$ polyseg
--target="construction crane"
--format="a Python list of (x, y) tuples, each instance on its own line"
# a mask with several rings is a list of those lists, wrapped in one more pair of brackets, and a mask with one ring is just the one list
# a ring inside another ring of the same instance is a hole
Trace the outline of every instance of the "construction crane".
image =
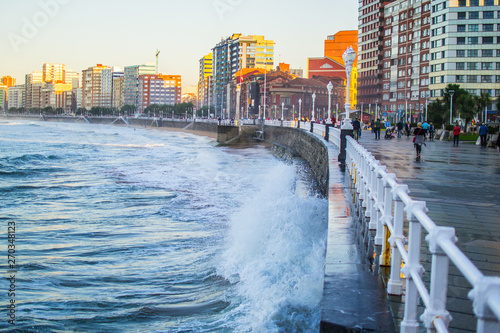
[(158, 74), (158, 57), (160, 53), (160, 52), (158, 49), (156, 52), (156, 74)]

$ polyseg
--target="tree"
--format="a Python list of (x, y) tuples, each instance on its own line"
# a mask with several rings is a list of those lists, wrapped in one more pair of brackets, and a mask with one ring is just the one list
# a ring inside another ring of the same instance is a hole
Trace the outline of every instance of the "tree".
[(488, 92), (481, 92), (480, 96), (475, 96), (476, 110), (479, 116), (478, 118), (481, 120), (487, 120), (482, 117), (483, 112), (484, 112), (488, 105), (492, 102), (492, 98)]
[(54, 114), (54, 110), (51, 106), (47, 106), (49, 107), (46, 107), (42, 109), (43, 113), (48, 115), (52, 115)]
[[(467, 93), (466, 91), (460, 88), (460, 85), (456, 84), (449, 83), (443, 91), (443, 101), (445, 109), (445, 115), (444, 120), (448, 119), (449, 122), (450, 116), (450, 99), (452, 100), (453, 108), (452, 107), (453, 114), (457, 114), (456, 102), (463, 94)], [(450, 96), (450, 91), (453, 90), (454, 92), (453, 97)]]
[(464, 127), (467, 128), (467, 124), (473, 119), (476, 114), (476, 102), (473, 96), (470, 94), (466, 92), (458, 97), (457, 102), (457, 110), (460, 114), (460, 117), (465, 119), (465, 122)]
[(443, 104), (443, 100), (438, 98), (438, 99), (434, 101), (428, 105), (428, 120), (434, 124), (436, 128), (439, 128), (442, 124), (446, 122), (445, 115), (446, 117), (445, 107)]
[(131, 115), (135, 113), (136, 109), (137, 108), (133, 105), (125, 105), (121, 108), (121, 112), (124, 114)]

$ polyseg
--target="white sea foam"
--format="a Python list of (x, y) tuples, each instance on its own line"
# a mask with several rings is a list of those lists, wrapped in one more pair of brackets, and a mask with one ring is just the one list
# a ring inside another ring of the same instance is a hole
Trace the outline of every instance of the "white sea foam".
[(295, 332), (309, 331), (312, 325), (319, 325), (319, 303), (322, 297), (326, 235), (326, 203), (324, 199), (310, 196), (305, 197), (295, 194), (296, 171), (293, 166), (278, 165), (262, 181), (260, 189), (232, 218), (226, 249), (220, 262), (219, 273), (231, 282), (236, 283), (237, 294), (242, 300), (238, 310), (240, 314), (236, 318), (240, 331), (265, 332), (279, 332), (286, 328)]

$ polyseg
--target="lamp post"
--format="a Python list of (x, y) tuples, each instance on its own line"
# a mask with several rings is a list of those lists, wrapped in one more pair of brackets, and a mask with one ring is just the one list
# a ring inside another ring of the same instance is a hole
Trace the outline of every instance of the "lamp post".
[(314, 92), (312, 95), (312, 102), (313, 100), (312, 109), (312, 117), (311, 121), (314, 122), (315, 120), (315, 101), (316, 95)]
[(279, 120), (283, 120), (284, 110), (284, 102), (282, 102), (282, 110), (281, 119)]
[(449, 90), (448, 92), (450, 95), (450, 126), (452, 123), (452, 106), (453, 96), (455, 92), (455, 90)]
[(328, 94), (328, 115), (326, 123), (329, 124), (331, 124), (331, 94), (333, 87), (333, 83), (332, 85), (331, 81), (330, 81), (327, 86)]
[(346, 77), (347, 81), (346, 88), (346, 102), (345, 106), (346, 112), (346, 118), (343, 120), (342, 129), (353, 129), (352, 124), (350, 118), (350, 107), (351, 109), (350, 101), (349, 90), (351, 78), (352, 68), (353, 63), (356, 58), (356, 54), (352, 48), (353, 47), (349, 47), (344, 53), (342, 57), (344, 61), (346, 69)]
[(300, 97), (299, 102), (299, 121), (301, 121), (301, 108), (302, 100)]
[(426, 101), (425, 116), (425, 117), (426, 122), (428, 118), (428, 98), (426, 93)]

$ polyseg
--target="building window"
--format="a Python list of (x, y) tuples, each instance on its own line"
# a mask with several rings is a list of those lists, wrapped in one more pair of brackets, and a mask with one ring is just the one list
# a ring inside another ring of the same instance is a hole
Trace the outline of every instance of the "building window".
[(466, 30), (466, 25), (458, 25), (457, 28), (457, 32), (465, 32)]
[(466, 7), (466, 0), (458, 0), (458, 6), (461, 7)]
[(465, 83), (465, 76), (463, 75), (456, 75), (456, 79), (455, 82), (458, 83)]
[(493, 63), (489, 62), (483, 62), (481, 66), (481, 69), (484, 70), (489, 70), (493, 69)]
[(496, 83), (500, 83), (500, 75), (496, 75)]
[(465, 63), (463, 62), (459, 62), (457, 63), (456, 64), (456, 69), (459, 70), (465, 70)]
[(470, 0), (470, 6), (479, 6), (479, 0)]
[(493, 44), (493, 37), (482, 37), (482, 43), (485, 44)]
[(467, 83), (477, 83), (477, 76), (475, 75), (467, 75)]
[(466, 12), (458, 12), (458, 17), (456, 17), (460, 20), (465, 20), (466, 18)]
[(479, 12), (469, 12), (469, 19), (479, 19)]
[(479, 31), (479, 25), (477, 24), (469, 24), (468, 29), (469, 32), (475, 32)]
[(486, 19), (493, 19), (494, 17), (494, 12), (492, 11), (487, 11), (483, 12), (483, 18)]
[(500, 62), (497, 62), (496, 65), (496, 69), (499, 70), (500, 70)]
[(457, 44), (460, 45), (464, 45), (465, 43), (465, 37), (457, 37)]
[(468, 53), (468, 57), (478, 57), (478, 50), (468, 50), (467, 55)]
[(457, 50), (456, 53), (457, 51), (456, 56), (459, 57), (465, 57), (465, 50)]
[(493, 57), (493, 50), (489, 49), (490, 50), (482, 50), (482, 57)]
[(490, 75), (482, 75), (481, 78), (481, 82), (484, 83), (492, 83), (492, 76)]
[(483, 31), (493, 31), (493, 24), (483, 24)]
[(467, 69), (470, 70), (476, 70), (477, 68), (477, 63), (473, 62), (468, 62), (467, 65)]
[(468, 43), (469, 45), (473, 45), (478, 44), (478, 37), (468, 37)]
[(484, 0), (484, 6), (493, 6), (494, 4), (494, 0)]

